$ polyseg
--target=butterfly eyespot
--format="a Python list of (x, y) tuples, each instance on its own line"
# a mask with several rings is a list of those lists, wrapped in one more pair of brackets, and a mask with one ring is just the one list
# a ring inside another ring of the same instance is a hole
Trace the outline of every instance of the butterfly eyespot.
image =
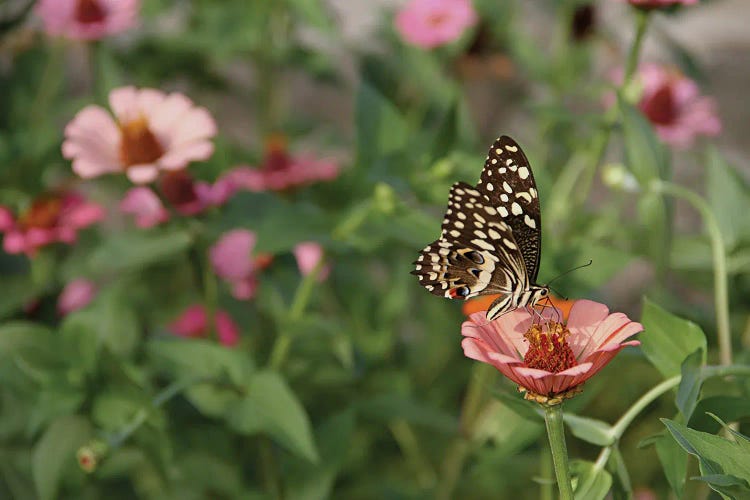
[(475, 251), (469, 251), (464, 254), (464, 256), (472, 261), (477, 264), (483, 264), (485, 261), (484, 257), (479, 252)]
[(453, 288), (449, 291), (449, 295), (453, 298), (460, 297), (465, 297), (469, 295), (470, 291), (468, 287), (464, 286), (460, 286), (460, 287)]

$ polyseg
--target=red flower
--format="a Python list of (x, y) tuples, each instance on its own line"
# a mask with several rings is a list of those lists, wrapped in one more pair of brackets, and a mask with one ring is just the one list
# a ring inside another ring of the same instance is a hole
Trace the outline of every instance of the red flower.
[(5, 251), (12, 254), (24, 253), (32, 257), (39, 248), (58, 242), (73, 244), (76, 240), (78, 231), (95, 223), (104, 218), (104, 211), (100, 205), (88, 201), (80, 194), (69, 192), (61, 194), (52, 194), (37, 198), (26, 211), (15, 217), (8, 208), (0, 206), (0, 232), (5, 234), (3, 244)]
[(259, 168), (251, 168), (247, 166), (236, 167), (225, 176), (234, 187), (254, 192), (267, 191), (282, 191), (320, 181), (334, 180), (339, 174), (339, 166), (334, 162), (327, 160), (319, 160), (308, 157), (292, 157), (287, 150), (286, 137), (279, 135), (268, 138), (264, 160)]
[[(177, 335), (185, 337), (205, 337), (209, 332), (207, 313), (204, 305), (196, 304), (188, 308), (172, 323), (166, 328), (171, 332)], [(227, 312), (220, 310), (215, 313), (215, 324), (217, 335), (221, 344), (230, 347), (236, 345), (239, 340), (239, 328)]]
[(605, 366), (624, 346), (640, 345), (636, 340), (625, 342), (626, 339), (643, 330), (641, 325), (628, 319), (623, 313), (610, 314), (606, 305), (587, 300), (579, 300), (573, 304), (567, 324), (559, 323), (557, 319), (562, 317), (561, 312), (548, 309), (541, 313), (547, 320), (540, 324), (534, 322), (532, 315), (521, 309), (510, 312), (491, 322), (486, 321), (486, 313), (473, 313), (462, 326), (462, 346), (467, 357), (493, 365), (506, 376), (519, 385), (519, 390), (526, 392), (525, 398), (547, 404), (559, 404), (563, 399), (579, 392), (581, 385)]

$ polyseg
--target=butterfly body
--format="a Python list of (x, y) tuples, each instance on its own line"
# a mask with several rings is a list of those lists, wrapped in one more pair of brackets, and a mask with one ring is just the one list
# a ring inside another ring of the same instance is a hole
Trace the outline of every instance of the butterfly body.
[(519, 145), (506, 135), (496, 140), (490, 149), (478, 184), (474, 187), (461, 181), (452, 186), (440, 237), (421, 251), (412, 273), (418, 276), (421, 285), (433, 294), (452, 299), (467, 299), (480, 295), (501, 294), (488, 309), (487, 316), (490, 320), (519, 307), (532, 306), (549, 294), (548, 286), (536, 284), (541, 244), (541, 221), (538, 194), (529, 163)]

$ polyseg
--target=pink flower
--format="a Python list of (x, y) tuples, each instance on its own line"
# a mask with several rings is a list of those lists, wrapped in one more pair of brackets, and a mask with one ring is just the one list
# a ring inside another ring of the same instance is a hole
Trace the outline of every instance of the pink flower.
[(314, 159), (309, 157), (292, 157), (287, 153), (286, 140), (282, 135), (271, 136), (267, 143), (264, 161), (260, 168), (252, 168), (245, 166), (237, 167), (227, 173), (226, 179), (237, 188), (256, 192), (269, 190), (276, 191), (282, 191), (316, 182), (333, 180), (338, 176), (339, 168), (337, 164), (331, 161)]
[[(324, 258), (323, 249), (317, 242), (303, 242), (296, 245), (293, 251), (300, 271), (303, 276), (306, 276), (313, 271), (320, 261)], [(327, 278), (330, 272), (330, 265), (324, 265), (319, 272), (317, 279), (322, 282)]]
[(646, 10), (667, 7), (675, 5), (692, 5), (697, 4), (698, 0), (625, 0), (633, 6)]
[(148, 187), (134, 187), (127, 191), (120, 203), (120, 209), (123, 213), (135, 215), (135, 225), (141, 228), (149, 228), (165, 222), (169, 219), (169, 214), (163, 205), (159, 197)]
[(242, 300), (253, 298), (257, 287), (256, 268), (255, 262), (251, 254), (256, 242), (256, 235), (251, 231), (243, 229), (236, 229), (226, 233), (210, 248), (210, 257), (214, 270), (218, 276), (230, 283), (232, 287), (232, 295), (236, 298)]
[(205, 160), (213, 154), (212, 138), (217, 132), (214, 120), (205, 108), (195, 106), (191, 100), (179, 93), (166, 94), (159, 90), (124, 87), (110, 91), (109, 100), (115, 119), (102, 108), (93, 104), (82, 109), (65, 128), (65, 140), (62, 146), (63, 155), (71, 160), (74, 172), (84, 178), (92, 178), (109, 173), (124, 172), (132, 182), (141, 184), (152, 182), (158, 177), (160, 170), (173, 171), (183, 169), (191, 161)]
[(411, 0), (398, 13), (395, 20), (395, 26), (402, 37), (406, 42), (423, 48), (428, 49), (456, 41), (466, 29), (472, 26), (477, 22), (478, 18), (470, 0)]
[[(206, 309), (203, 305), (197, 304), (187, 308), (178, 318), (167, 327), (169, 331), (179, 336), (191, 338), (205, 337), (209, 334), (208, 321), (208, 317)], [(239, 340), (239, 328), (228, 313), (222, 310), (218, 310), (215, 314), (215, 325), (217, 336), (221, 344), (227, 346), (233, 346), (237, 344)]]
[(623, 341), (644, 329), (641, 325), (630, 320), (622, 313), (610, 314), (606, 305), (587, 300), (578, 300), (572, 307), (567, 324), (559, 323), (551, 318), (562, 318), (559, 311), (545, 310), (546, 323), (540, 324), (533, 323), (533, 316), (519, 308), (488, 323), (485, 312), (473, 313), (462, 326), (463, 350), (467, 357), (493, 365), (526, 392), (525, 398), (543, 403), (555, 404), (577, 393), (583, 383), (603, 368), (624, 346), (640, 345), (638, 341)]
[(104, 218), (104, 209), (96, 203), (86, 201), (81, 195), (73, 192), (48, 195), (36, 199), (28, 209), (16, 218), (8, 208), (0, 206), (0, 232), (4, 233), (3, 247), (8, 254), (25, 253), (30, 256), (34, 255), (39, 248), (48, 245), (58, 242), (69, 244), (76, 242), (78, 230), (88, 227)]
[(68, 283), (61, 292), (58, 298), (57, 305), (57, 309), (60, 315), (64, 315), (83, 308), (91, 302), (97, 293), (97, 286), (91, 281), (84, 279), (77, 279)]
[(220, 177), (213, 185), (202, 181), (195, 181), (185, 170), (164, 173), (161, 179), (160, 188), (165, 199), (170, 202), (175, 209), (183, 215), (195, 215), (204, 211), (209, 208), (223, 205), (236, 191), (234, 183), (227, 177)]
[(45, 31), (50, 35), (55, 36), (61, 35), (72, 39), (95, 40), (129, 30), (137, 24), (140, 7), (140, 0), (39, 0), (35, 8), (36, 12), (42, 19)]
[[(675, 69), (655, 64), (644, 64), (639, 67), (638, 76), (643, 88), (638, 106), (654, 127), (661, 140), (678, 148), (689, 148), (698, 135), (715, 136), (721, 132), (722, 126), (717, 114), (715, 101), (710, 97), (702, 96), (696, 83)], [(622, 69), (613, 73), (613, 80), (621, 82), (623, 78)], [(611, 97), (606, 101), (613, 102)]]

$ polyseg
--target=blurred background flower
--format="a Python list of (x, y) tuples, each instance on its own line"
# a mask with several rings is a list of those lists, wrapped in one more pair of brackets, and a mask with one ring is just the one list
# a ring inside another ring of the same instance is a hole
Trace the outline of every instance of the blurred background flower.
[(411, 0), (398, 11), (395, 20), (395, 26), (402, 38), (408, 43), (427, 49), (434, 48), (458, 40), (468, 28), (476, 24), (478, 17), (470, 0)]
[(140, 0), (40, 0), (36, 3), (35, 11), (42, 20), (46, 32), (53, 36), (64, 36), (71, 39), (96, 40), (109, 36), (119, 34), (132, 28), (139, 22)]

